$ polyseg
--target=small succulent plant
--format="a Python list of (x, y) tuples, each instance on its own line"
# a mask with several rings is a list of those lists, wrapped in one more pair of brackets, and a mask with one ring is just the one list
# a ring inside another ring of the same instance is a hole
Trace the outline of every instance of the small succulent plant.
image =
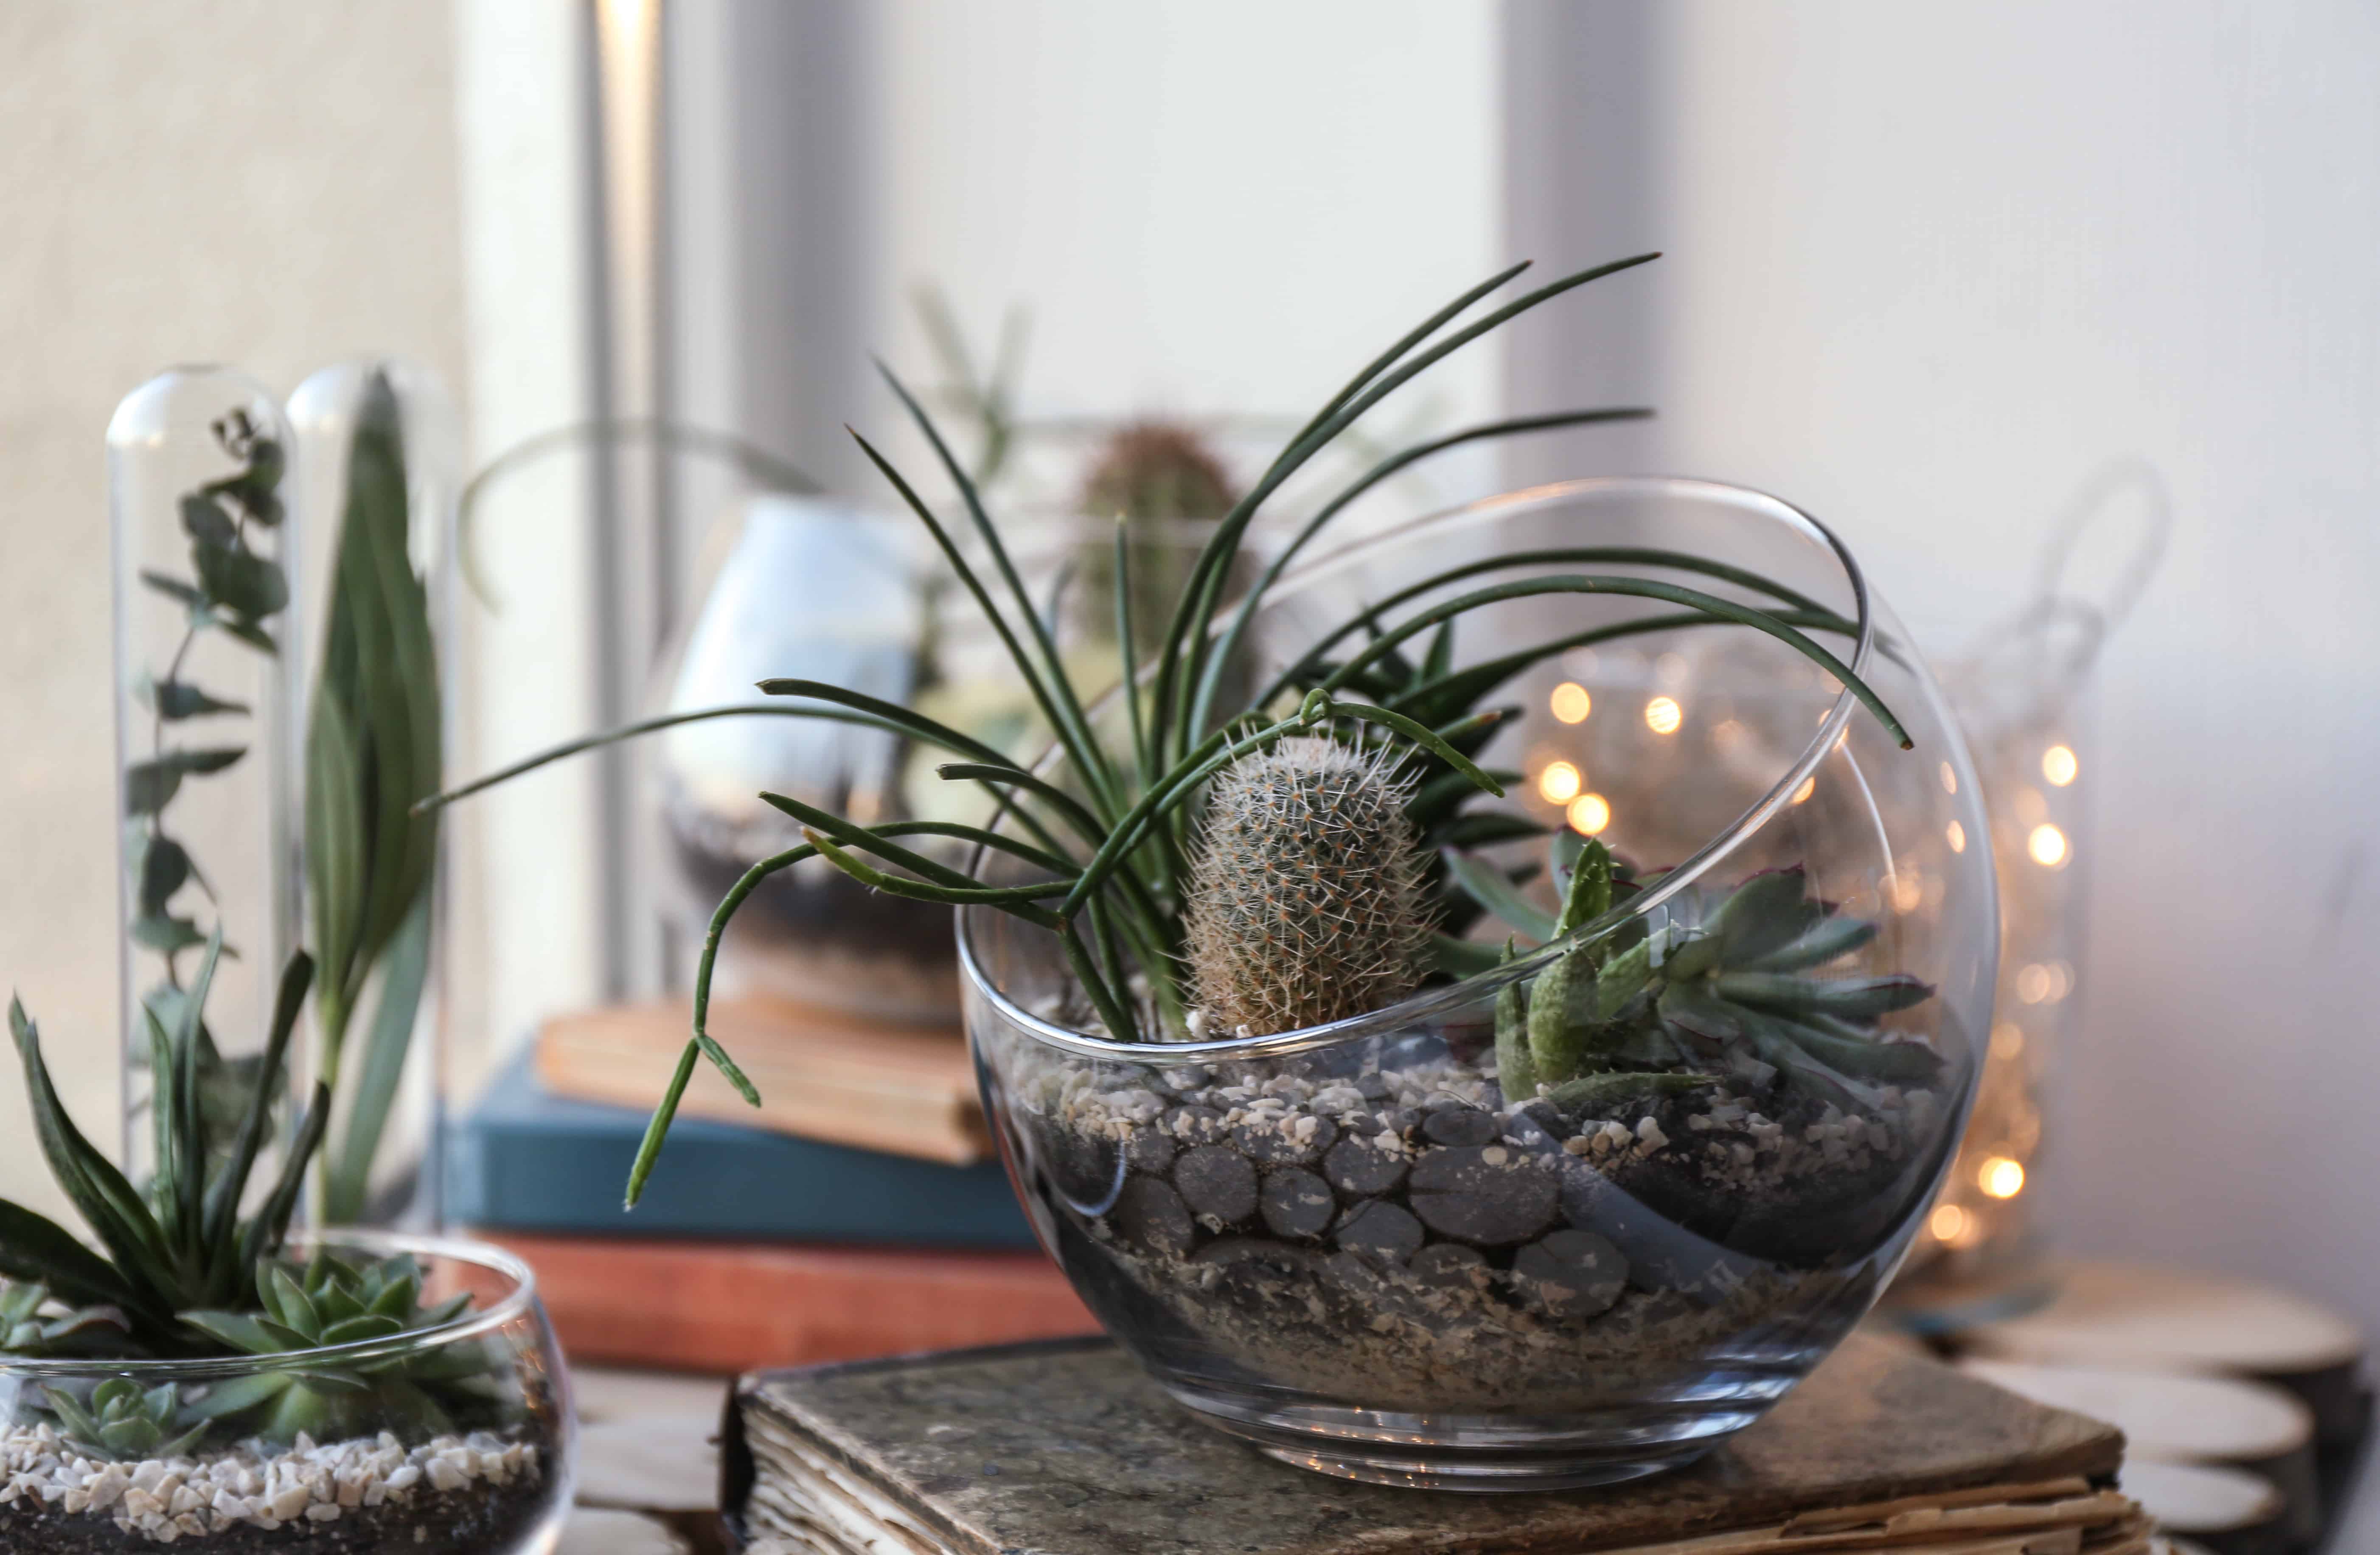
[(146, 1391), (131, 1379), (118, 1377), (99, 1381), (86, 1401), (55, 1386), (45, 1390), (46, 1406), (71, 1444), (106, 1461), (130, 1461), (173, 1458), (188, 1452), (207, 1433), (206, 1422), (186, 1425), (182, 1422), (178, 1386), (171, 1382)]
[(0, 1353), (51, 1357), (92, 1354), (120, 1337), (127, 1326), (122, 1313), (113, 1306), (96, 1306), (61, 1310), (46, 1285), (36, 1282), (10, 1282), (0, 1279)]
[(1359, 751), (1328, 739), (1305, 736), (1245, 758), (1218, 775), (1208, 797), (1186, 893), (1185, 944), (1197, 1007), (1226, 1034), (1267, 1035), (1344, 1019), (1400, 999), (1419, 986), (1432, 922), (1422, 885), (1427, 856), (1406, 813), (1412, 784), (1398, 778), (1393, 753)]
[[(1533, 979), (1510, 983), (1500, 994), (1496, 1014), (1500, 1084), (1513, 1101), (1544, 1093), (1564, 1102), (1700, 1086), (1730, 1074), (1763, 1086), (1779, 1080), (1845, 1107), (1870, 1104), (1876, 1086), (1925, 1084), (1937, 1077), (1942, 1059), (1923, 1043), (1892, 1041), (1875, 1024), (1878, 1017), (1928, 1000), (1935, 990), (1913, 977), (1821, 977), (1815, 973), (1873, 940), (1877, 927), (1809, 895), (1802, 869), (1760, 872), (1725, 893), (1688, 888), (1650, 914), (1565, 953)], [(1578, 844), (1560, 916), (1544, 923), (1475, 859), (1458, 864), (1461, 880), (1501, 915), (1554, 941), (1591, 923), (1639, 886), (1599, 840)]]
[(410, 1255), (362, 1261), (322, 1252), (300, 1270), (276, 1260), (260, 1270), (257, 1282), (258, 1311), (188, 1311), (183, 1319), (236, 1353), (259, 1357), (290, 1356), (298, 1363), (215, 1384), (189, 1406), (192, 1416), (281, 1442), (303, 1432), (322, 1440), (404, 1422), (425, 1436), (450, 1432), (495, 1386), (488, 1359), (479, 1345), (467, 1342), (355, 1360), (306, 1360), (305, 1353), (436, 1329), (456, 1319), (472, 1303), (465, 1293), (424, 1307), (422, 1272)]
[(422, 1306), (422, 1273), (409, 1255), (374, 1261), (322, 1253), (301, 1267), (282, 1257), (289, 1221), (328, 1117), (328, 1089), (320, 1085), (254, 1214), (239, 1214), (283, 1084), (289, 1043), (312, 977), (310, 958), (294, 956), (281, 981), (271, 1034), (228, 1156), (219, 1160), (200, 1120), (196, 1028), (223, 947), (212, 941), (184, 1008), (184, 1030), (169, 1036), (151, 1014), (156, 1174), (142, 1192), (87, 1141), (62, 1107), (42, 1058), (38, 1030), (17, 1003), (9, 1016), (33, 1103), (37, 1134), (55, 1176), (105, 1247), (104, 1257), (40, 1214), (0, 1199), (1, 1354), (134, 1360), (286, 1357), (288, 1361), (182, 1392), (109, 1379), (85, 1397), (52, 1388), (45, 1405), (77, 1444), (114, 1457), (161, 1457), (189, 1450), (212, 1427), (282, 1440), (416, 1423), (429, 1435), (450, 1428), (478, 1401), (498, 1397), (505, 1379), (480, 1344), (466, 1342), (322, 1361), (313, 1352), (442, 1327), (470, 1306), (468, 1294)]

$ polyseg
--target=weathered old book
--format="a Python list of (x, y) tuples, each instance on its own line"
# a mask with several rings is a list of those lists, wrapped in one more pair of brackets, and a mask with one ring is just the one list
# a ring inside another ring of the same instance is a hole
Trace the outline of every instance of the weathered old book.
[(1594, 1550), (1667, 1555), (1778, 1555), (1876, 1549), (1962, 1555), (2141, 1555), (2151, 1548), (2148, 1523), (2113, 1485), (2123, 1440), (2112, 1427), (2032, 1403), (1893, 1346), (1855, 1336), (1768, 1416), (1687, 1471), (1596, 1491), (1521, 1497), (1437, 1494), (1338, 1481), (1275, 1463), (1192, 1420), (1105, 1341), (1061, 1342), (748, 1377), (739, 1384), (724, 1440), (724, 1512), (747, 1554), (911, 1555), (1094, 1555), (1161, 1550), (1171, 1555), (1560, 1555)]
[[(708, 1029), (729, 1049), (762, 1095), (762, 1106), (754, 1110), (709, 1065), (698, 1067), (680, 1107), (684, 1115), (766, 1127), (806, 1138), (960, 1165), (989, 1160), (991, 1148), (964, 1037), (960, 1032), (871, 1021), (839, 1012), (758, 996), (715, 1001), (709, 1009)], [(540, 1027), (535, 1046), (538, 1075), (559, 1097), (650, 1109), (687, 1040), (690, 1007), (682, 1000), (593, 1009), (554, 1016)]]
[(1039, 1252), (922, 1250), (866, 1247), (794, 1246), (527, 1235), (501, 1231), (478, 1233), (520, 1255), (537, 1272), (540, 1295), (567, 1353), (575, 1361), (732, 1376), (759, 1367), (783, 1367), (1095, 1331), (1096, 1324), (1061, 1272)]

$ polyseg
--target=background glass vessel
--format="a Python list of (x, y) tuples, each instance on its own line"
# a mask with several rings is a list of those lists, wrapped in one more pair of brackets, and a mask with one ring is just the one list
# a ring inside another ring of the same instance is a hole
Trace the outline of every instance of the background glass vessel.
[[(1987, 832), (1965, 752), (1925, 667), (1843, 548), (1804, 514), (1761, 494), (1695, 481), (1615, 479), (1532, 490), (1422, 521), (1305, 566), (1267, 602), (1250, 656), (1259, 674), (1292, 662), (1328, 626), (1458, 560), (1596, 547), (1614, 552), (1672, 551), (1751, 568), (1852, 624), (1849, 659), (1909, 727), (1912, 751), (1791, 649), (1731, 626), (1683, 626), (1618, 640), (1597, 634), (1664, 613), (1644, 601), (1577, 593), (1508, 601), (1463, 621), (1456, 670), (1534, 642), (1627, 643), (1645, 668), (1641, 687), (1595, 699), (1559, 656), (1517, 673), (1485, 702), (1518, 711), (1484, 761), (1520, 772), (1512, 808), (1550, 826), (1600, 838), (1634, 869), (1638, 892), (1572, 936), (1491, 973), (1330, 1027), (1153, 1049), (1108, 1042), (1081, 1016), (1050, 936), (987, 908), (963, 910), (959, 947), (979, 1075), (1015, 1184), (1045, 1244), (1111, 1333), (1184, 1405), (1282, 1460), (1357, 1478), (1460, 1488), (1534, 1489), (1609, 1482), (1688, 1463), (1757, 1417), (1822, 1358), (1869, 1306), (1908, 1247), (1959, 1141), (1990, 1014), (1997, 924)], [(1496, 997), (1581, 944), (1636, 961), (1653, 989), (1729, 971), (1728, 904), (1755, 880), (1803, 925), (1864, 925), (1809, 972), (1921, 979), (1927, 991), (1883, 1021), (1855, 1056), (1891, 1071), (1829, 1078), (1744, 1033), (1678, 1032), (1680, 1062), (1633, 1064), (1627, 1086), (1589, 1096), (1505, 1097), (1495, 1052)], [(1494, 579), (1592, 568), (1566, 556), (1495, 571)], [(1503, 844), (1500, 862), (1523, 869), (1547, 850), (1536, 838)], [(1477, 584), (1475, 578), (1399, 605), (1390, 619)], [(1484, 922), (1470, 932), (1500, 945), (1508, 929)], [(1523, 887), (1554, 900), (1542, 869)]]

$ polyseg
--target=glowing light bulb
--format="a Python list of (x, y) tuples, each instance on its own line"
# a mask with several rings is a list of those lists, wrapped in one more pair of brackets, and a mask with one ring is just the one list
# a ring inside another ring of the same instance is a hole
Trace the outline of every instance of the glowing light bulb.
[(1953, 853), (1962, 853), (1966, 844), (1966, 837), (1962, 825), (1954, 820), (1946, 828), (1946, 838), (1949, 845)]
[(1579, 769), (1570, 762), (1558, 760), (1548, 764), (1540, 771), (1537, 785), (1542, 799), (1554, 804), (1565, 804), (1579, 794), (1584, 784)]
[(1645, 704), (1644, 716), (1647, 727), (1655, 733), (1666, 735), (1676, 732), (1682, 723), (1682, 709), (1677, 700), (1666, 696), (1656, 696)]
[(1574, 724), (1585, 721), (1592, 710), (1592, 699), (1586, 689), (1574, 682), (1564, 682), (1555, 687), (1550, 695), (1550, 711), (1557, 720), (1567, 724)]
[(2022, 1164), (2009, 1157), (1994, 1156), (1983, 1162), (1978, 1173), (1978, 1184), (1988, 1197), (1998, 1199), (2008, 1199), (2016, 1197), (2023, 1188), (2026, 1174)]
[(1939, 764), (1938, 774), (1940, 782), (1946, 793), (1952, 795), (1957, 794), (1957, 779), (1954, 770), (1946, 759)]
[(1585, 835), (1597, 835), (1609, 826), (1611, 817), (1609, 803), (1599, 794), (1588, 793), (1581, 795), (1568, 806), (1567, 821), (1572, 829)]
[(1815, 792), (1815, 776), (1804, 780), (1792, 796), (1791, 801), (1792, 805), (1798, 806), (1808, 800)]
[(2055, 997), (2055, 977), (2051, 967), (2042, 964), (2030, 964), (2020, 969), (2016, 980), (2016, 990), (2021, 1001), (2028, 1004), (2044, 1002)]
[(2077, 757), (2070, 747), (2061, 744), (2052, 746), (2044, 752), (2041, 766), (2044, 778), (2053, 785), (2061, 787), (2071, 784), (2079, 771)]
[(2069, 860), (2069, 844), (2064, 834), (2057, 825), (2046, 822), (2034, 828), (2028, 838), (2028, 850), (2034, 861), (2046, 868), (2060, 868)]
[(1928, 1219), (1928, 1230), (1937, 1240), (1949, 1245), (1958, 1245), (1966, 1238), (1971, 1223), (1971, 1217), (1965, 1209), (1956, 1205), (1945, 1204), (1934, 1209)]
[(2003, 1063), (2012, 1062), (2022, 1055), (2025, 1045), (2025, 1037), (2021, 1027), (2012, 1022), (2000, 1022), (1994, 1027), (1990, 1039), (1989, 1054), (1992, 1059)]

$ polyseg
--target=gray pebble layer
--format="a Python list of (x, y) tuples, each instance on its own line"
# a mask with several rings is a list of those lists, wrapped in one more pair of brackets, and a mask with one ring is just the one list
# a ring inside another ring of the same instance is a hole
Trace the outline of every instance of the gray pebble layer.
[(473, 1488), (537, 1484), (544, 1472), (539, 1447), (481, 1432), (437, 1438), (409, 1449), (390, 1434), (319, 1446), (302, 1434), (286, 1449), (253, 1440), (222, 1454), (128, 1463), (95, 1462), (44, 1423), (0, 1432), (0, 1507), (36, 1507), (111, 1521), (119, 1531), (167, 1544), (250, 1527), (269, 1532), (298, 1524), (334, 1524), (364, 1509), (413, 1505)]
[(1014, 1094), (1062, 1155), (1071, 1138), (1119, 1155), (1126, 1174), (1103, 1213), (1078, 1217), (1093, 1241), (1182, 1324), (1268, 1380), (1383, 1407), (1562, 1410), (1673, 1380), (1678, 1370), (1751, 1333), (1857, 1311), (1871, 1269), (1795, 1267), (1741, 1255), (1663, 1225), (1613, 1185), (1644, 1172), (1685, 1173), (1719, 1200), (1783, 1203), (1814, 1189), (1858, 1200), (1919, 1161), (1947, 1119), (1936, 1092), (1881, 1087), (1872, 1112), (1805, 1108), (1791, 1124), (1763, 1115), (1757, 1098), (1724, 1088), (1604, 1109), (1625, 1117), (1568, 1117), (1543, 1100), (1507, 1110), (1492, 1070), (1444, 1059), (1349, 1079), (1188, 1066), (1146, 1072), (1130, 1084), (1088, 1063), (1029, 1061)]

